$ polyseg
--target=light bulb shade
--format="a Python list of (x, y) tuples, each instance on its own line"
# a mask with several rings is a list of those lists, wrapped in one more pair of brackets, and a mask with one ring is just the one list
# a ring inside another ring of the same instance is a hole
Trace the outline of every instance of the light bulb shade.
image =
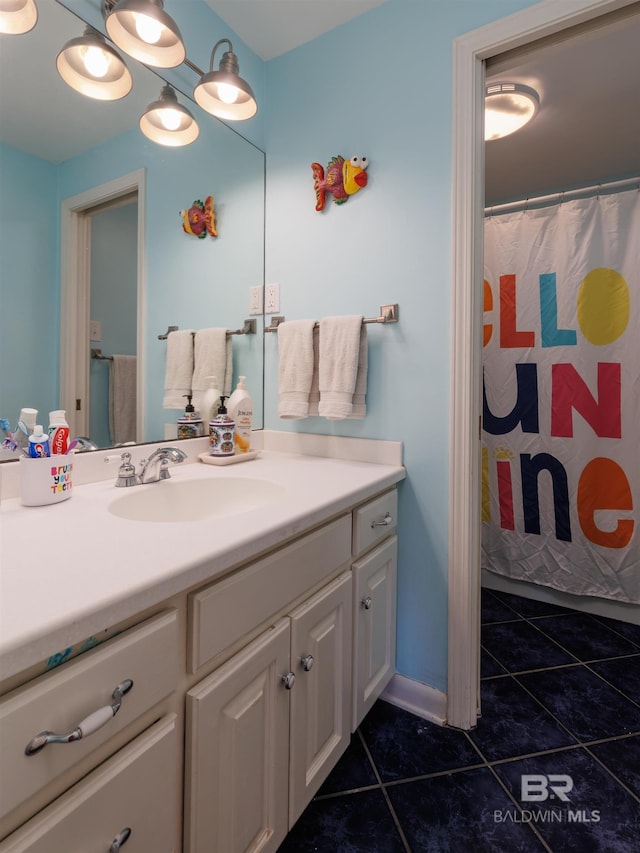
[(127, 67), (118, 53), (97, 31), (88, 26), (83, 36), (69, 40), (58, 55), (56, 61), (57, 72), (69, 86), (82, 94), (98, 100), (117, 100), (127, 95), (132, 87), (132, 77)]
[(13, 35), (17, 35), (27, 33), (35, 26), (38, 16), (37, 8), (35, 4), (34, 0), (0, 0), (0, 33)]
[(179, 65), (185, 60), (186, 52), (178, 26), (164, 10), (162, 0), (119, 0), (106, 16), (105, 25), (108, 34), (115, 44), (128, 54), (143, 63), (154, 67), (171, 68)]
[(523, 84), (502, 82), (485, 85), (485, 141), (502, 138), (515, 132), (523, 127), (535, 117), (539, 107), (539, 96), (535, 90)]
[[(237, 58), (233, 52), (231, 42), (227, 39), (222, 39), (214, 46), (211, 56), (210, 71), (202, 76), (194, 90), (194, 99), (205, 111), (221, 119), (228, 120), (245, 120), (254, 116), (257, 111), (257, 103), (250, 85), (238, 75), (239, 67)], [(226, 42), (229, 46), (229, 51), (224, 53), (217, 72), (213, 70), (215, 53), (219, 45)]]
[(149, 105), (140, 119), (139, 124), (142, 133), (153, 142), (171, 147), (180, 147), (191, 143), (199, 136), (199, 128), (197, 122), (187, 108), (180, 104), (172, 87), (165, 85), (162, 90), (160, 98)]

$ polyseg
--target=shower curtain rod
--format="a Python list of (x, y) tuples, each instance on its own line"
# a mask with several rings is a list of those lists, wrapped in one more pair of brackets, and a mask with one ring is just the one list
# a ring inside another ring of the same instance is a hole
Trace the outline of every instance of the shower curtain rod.
[(484, 211), (486, 217), (497, 214), (525, 210), (530, 206), (537, 207), (556, 202), (568, 201), (576, 198), (587, 197), (601, 193), (606, 193), (628, 189), (636, 188), (640, 189), (640, 176), (631, 178), (558, 192), (543, 196), (528, 198), (497, 205), (487, 206)]

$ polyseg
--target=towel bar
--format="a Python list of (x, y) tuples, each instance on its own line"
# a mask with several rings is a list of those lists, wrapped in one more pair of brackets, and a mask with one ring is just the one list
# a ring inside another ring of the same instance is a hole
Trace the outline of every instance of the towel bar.
[(91, 350), (91, 359), (106, 360), (112, 361), (114, 357), (103, 355), (103, 354), (101, 349), (93, 348)]
[[(362, 324), (381, 324), (398, 323), (399, 304), (391, 304), (380, 306), (380, 316), (372, 318), (363, 318)], [(284, 316), (273, 316), (271, 319), (271, 324), (264, 329), (265, 332), (276, 332), (280, 324), (285, 322)], [(320, 326), (316, 322), (315, 327)]]
[[(256, 334), (257, 323), (255, 319), (246, 319), (243, 324), (242, 328), (234, 330), (227, 330), (227, 335), (235, 335)], [(179, 330), (178, 326), (171, 325), (164, 334), (158, 335), (158, 340), (166, 340), (170, 333)]]

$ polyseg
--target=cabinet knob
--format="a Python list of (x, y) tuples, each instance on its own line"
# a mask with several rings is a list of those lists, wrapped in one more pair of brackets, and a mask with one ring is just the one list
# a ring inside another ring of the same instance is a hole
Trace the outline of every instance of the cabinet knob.
[(126, 827), (120, 831), (114, 839), (109, 849), (109, 853), (118, 853), (126, 843), (130, 836), (132, 831), (129, 827)]
[(292, 689), (295, 683), (295, 675), (292, 671), (281, 677), (284, 685), (285, 689), (290, 690)]
[(301, 663), (303, 667), (304, 671), (309, 672), (312, 668), (314, 663), (314, 659), (312, 655), (308, 654), (301, 657)]
[(30, 756), (35, 755), (49, 743), (68, 743), (76, 741), (93, 734), (113, 718), (120, 709), (123, 696), (130, 691), (133, 686), (133, 680), (126, 679), (117, 685), (112, 694), (113, 702), (93, 712), (85, 718), (72, 730), (66, 734), (58, 735), (48, 731), (44, 731), (33, 737), (25, 747), (25, 755)]
[(384, 519), (379, 521), (375, 520), (371, 522), (371, 529), (378, 527), (391, 525), (393, 521), (391, 514), (387, 511), (384, 516)]
[(370, 610), (373, 602), (371, 596), (368, 596), (363, 599), (361, 603), (364, 609), (366, 610)]

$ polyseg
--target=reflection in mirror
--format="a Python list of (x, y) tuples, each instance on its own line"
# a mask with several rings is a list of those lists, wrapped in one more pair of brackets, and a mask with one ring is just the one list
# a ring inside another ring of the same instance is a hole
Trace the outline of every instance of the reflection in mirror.
[[(54, 0), (40, 2), (38, 24), (30, 33), (18, 36), (0, 35), (0, 361), (0, 415), (15, 424), (21, 406), (37, 407), (46, 429), (49, 411), (65, 407), (74, 434), (78, 401), (85, 435), (91, 430), (99, 447), (114, 443), (108, 425), (110, 359), (91, 359), (91, 349), (100, 349), (104, 356), (135, 355), (137, 360), (137, 441), (159, 441), (170, 435), (181, 412), (162, 408), (167, 341), (158, 339), (171, 326), (194, 329), (214, 327), (241, 328), (248, 315), (250, 287), (263, 284), (264, 230), (264, 154), (236, 132), (210, 116), (179, 92), (200, 125), (200, 137), (183, 148), (168, 148), (149, 141), (137, 128), (140, 115), (160, 94), (164, 81), (129, 57), (124, 57), (134, 80), (131, 92), (119, 101), (99, 102), (71, 90), (56, 74), (55, 57), (66, 41), (83, 33), (84, 23)], [(61, 239), (70, 230), (59, 214), (72, 201), (138, 173), (143, 175), (144, 196), (99, 217), (128, 217), (74, 255)], [(254, 401), (254, 427), (262, 427), (263, 374), (262, 317), (258, 317), (258, 334), (233, 336), (233, 383), (244, 374)], [(200, 239), (183, 231), (181, 211), (213, 195), (218, 236)], [(67, 328), (80, 335), (76, 372), (87, 375), (87, 389), (61, 389), (60, 351), (67, 345)], [(62, 257), (77, 265), (78, 255), (91, 272), (87, 294), (78, 294), (59, 317), (70, 275), (60, 275)]]

